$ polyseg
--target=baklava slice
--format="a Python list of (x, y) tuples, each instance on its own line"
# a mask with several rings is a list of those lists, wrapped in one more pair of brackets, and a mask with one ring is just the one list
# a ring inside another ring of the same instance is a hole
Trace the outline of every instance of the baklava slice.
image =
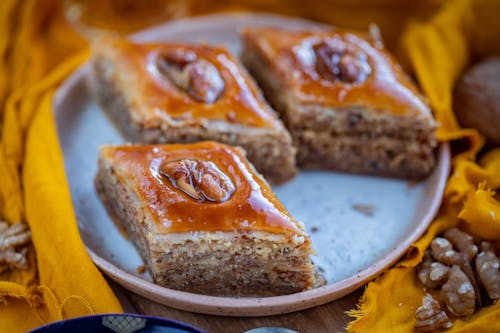
[(302, 224), (294, 220), (273, 193), (266, 181), (257, 173), (239, 148), (213, 142), (200, 143), (138, 146), (103, 146), (100, 151), (98, 172), (95, 180), (96, 190), (111, 216), (124, 226), (142, 256), (156, 283), (170, 288), (204, 294), (224, 296), (266, 296), (288, 294), (313, 288), (324, 282), (317, 276), (310, 256), (313, 252), (310, 239)]
[(295, 152), (290, 135), (277, 115), (265, 101), (253, 80), (235, 58), (223, 47), (174, 43), (137, 44), (126, 40), (106, 37), (98, 40), (93, 46), (91, 85), (94, 94), (104, 110), (128, 140), (137, 143), (187, 143), (208, 140), (244, 147), (249, 159), (268, 180), (274, 183), (280, 183), (293, 177), (296, 173)]
[(272, 106), (280, 112), (298, 148), (298, 165), (305, 168), (323, 168), (355, 173), (362, 173), (412, 179), (420, 179), (429, 174), (435, 164), (434, 149), (436, 145), (435, 134), (436, 125), (431, 112), (414, 85), (386, 50), (378, 39), (357, 32), (327, 29), (306, 31), (289, 31), (276, 28), (249, 28), (242, 30), (244, 48), (242, 54), (243, 62), (261, 86)]

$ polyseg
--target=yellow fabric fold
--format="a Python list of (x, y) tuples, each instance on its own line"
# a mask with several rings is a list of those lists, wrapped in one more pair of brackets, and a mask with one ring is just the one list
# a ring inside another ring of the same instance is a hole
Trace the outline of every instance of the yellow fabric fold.
[[(421, 305), (424, 290), (422, 284), (417, 280), (414, 268), (421, 260), (423, 253), (435, 236), (443, 231), (452, 227), (459, 226), (477, 236), (495, 240), (500, 240), (499, 219), (494, 217), (500, 217), (500, 202), (493, 197), (493, 191), (499, 188), (500, 172), (493, 170), (498, 170), (500, 149), (495, 149), (484, 156), (482, 165), (476, 165), (472, 168), (467, 168), (463, 165), (473, 163), (462, 159), (450, 178), (460, 178), (462, 181), (449, 182), (447, 186), (447, 193), (455, 193), (454, 188), (462, 187), (462, 182), (468, 182), (471, 191), (462, 194), (461, 200), (454, 202), (445, 195), (445, 199), (437, 216), (423, 236), (414, 244), (408, 252), (408, 256), (367, 286), (364, 296), (357, 309), (347, 312), (356, 318), (348, 327), (348, 332), (413, 332), (415, 310)], [(500, 317), (500, 302), (482, 309), (475, 314), (467, 321), (457, 321), (448, 332), (495, 332), (500, 331), (500, 322), (492, 324), (489, 320)], [(486, 184), (497, 184), (487, 189)]]
[(88, 256), (79, 235), (64, 172), (63, 162), (53, 118), (52, 97), (59, 84), (88, 57), (88, 51), (74, 53), (87, 47), (85, 42), (68, 27), (62, 17), (58, 1), (46, 0), (42, 1), (30, 0), (25, 1), (3, 0), (0, 4), (0, 100), (2, 119), (0, 149), (0, 218), (12, 223), (24, 220), (31, 228), (32, 240), (28, 256), (29, 270), (13, 270), (0, 275), (0, 332), (22, 332), (59, 319), (95, 313), (112, 312), (122, 312), (121, 307), (105, 280)]
[[(43, 95), (39, 108), (28, 133), (23, 178), (27, 219), (30, 223), (37, 255), (39, 278), (41, 283), (53, 292), (61, 307), (60, 312), (66, 316), (72, 317), (90, 312), (121, 311), (111, 291), (96, 268), (90, 260), (81, 241), (79, 236), (63, 168), (63, 163), (53, 119), (52, 104), (52, 92), (50, 91)], [(71, 250), (71, 254), (59, 255), (65, 251)], [(47, 174), (53, 174), (51, 178), (47, 179)]]
[[(438, 138), (443, 141), (465, 139), (467, 149), (453, 158), (453, 170), (446, 187), (442, 204), (436, 217), (422, 237), (412, 245), (403, 259), (367, 286), (357, 309), (347, 312), (356, 319), (348, 325), (348, 332), (414, 332), (415, 310), (421, 305), (424, 289), (416, 277), (414, 267), (421, 261), (423, 253), (435, 236), (447, 229), (458, 226), (477, 236), (496, 241), (500, 240), (500, 202), (494, 192), (500, 188), (500, 147), (489, 151), (477, 163), (474, 158), (482, 147), (483, 140), (475, 130), (460, 128), (452, 111), (452, 93), (455, 82), (471, 62), (491, 54), (500, 54), (500, 20), (491, 13), (500, 13), (500, 1), (488, 0), (481, 1), (467, 0), (450, 1), (437, 15), (427, 22), (411, 23), (401, 39), (401, 54), (414, 73), (432, 106), (439, 124)], [(456, 320), (447, 332), (500, 332), (500, 302), (493, 305), (482, 308), (468, 320)]]

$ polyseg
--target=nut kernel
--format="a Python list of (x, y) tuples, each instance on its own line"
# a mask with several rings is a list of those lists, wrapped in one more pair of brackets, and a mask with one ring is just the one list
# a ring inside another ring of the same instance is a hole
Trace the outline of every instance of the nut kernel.
[(190, 159), (173, 161), (167, 161), (161, 164), (159, 168), (159, 173), (170, 181), (172, 186), (182, 191), (192, 198), (200, 202), (214, 202), (221, 203), (227, 201), (235, 191), (235, 187), (231, 179), (216, 166), (214, 162)]
[(166, 78), (180, 90), (183, 91), (196, 101), (206, 103), (214, 103), (220, 98), (225, 88), (225, 84), (223, 79), (217, 68), (210, 62), (197, 56), (194, 52), (176, 50), (174, 51), (158, 53), (155, 64), (158, 72)]

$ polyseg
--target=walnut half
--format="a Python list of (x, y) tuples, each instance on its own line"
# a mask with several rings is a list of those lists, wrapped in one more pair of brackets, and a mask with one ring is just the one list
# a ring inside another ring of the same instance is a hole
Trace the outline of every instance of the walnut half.
[(27, 256), (28, 246), (31, 240), (31, 234), (26, 224), (22, 223), (18, 223), (10, 225), (6, 222), (0, 220), (0, 273), (12, 268), (24, 269), (28, 268)]
[(481, 244), (481, 253), (478, 254), (475, 262), (477, 275), (482, 284), (485, 288), (489, 297), (494, 300), (500, 299), (500, 259), (496, 256), (493, 245), (489, 242), (483, 241)]
[(446, 314), (442, 309), (440, 303), (436, 300), (429, 294), (426, 294), (423, 298), (422, 305), (416, 311), (416, 320), (414, 326), (416, 330), (424, 332), (430, 332), (435, 331), (441, 328), (448, 328), (452, 326)]
[(213, 162), (189, 159), (174, 161), (168, 161), (161, 164), (159, 169), (159, 173), (168, 179), (174, 187), (182, 191), (192, 198), (200, 202), (214, 202), (221, 203), (227, 201), (235, 191), (235, 187), (231, 179), (216, 166)]
[(224, 81), (216, 67), (210, 62), (197, 56), (194, 52), (176, 50), (168, 52), (163, 52), (158, 54), (156, 60), (156, 67), (159, 73), (165, 77), (179, 89), (185, 92), (198, 102), (209, 103), (213, 103), (219, 99), (223, 92), (225, 87)]
[[(439, 302), (446, 306), (444, 310), (451, 314), (453, 318), (458, 317), (465, 319), (474, 314), (476, 310), (482, 307), (484, 302), (494, 302), (500, 299), (500, 260), (496, 253), (494, 244), (486, 241), (480, 242), (480, 254), (477, 242), (480, 240), (457, 228), (453, 228), (445, 231), (441, 237), (435, 237), (431, 242), (430, 247), (424, 254), (423, 261), (417, 267), (417, 277), (428, 290), (433, 289), (439, 292), (439, 300), (431, 301), (430, 297), (424, 298), (422, 307), (418, 309), (416, 314), (417, 322), (414, 327), (419, 330), (433, 330), (436, 326), (432, 325), (442, 319)], [(485, 298), (481, 289), (486, 290), (489, 300)], [(471, 267), (475, 264), (475, 270)]]
[(327, 79), (334, 81), (341, 81), (352, 84), (358, 84), (364, 82), (372, 72), (371, 68), (369, 64), (367, 55), (360, 50), (358, 50), (340, 39), (327, 39), (313, 46), (313, 48), (316, 58), (316, 69), (318, 73)]

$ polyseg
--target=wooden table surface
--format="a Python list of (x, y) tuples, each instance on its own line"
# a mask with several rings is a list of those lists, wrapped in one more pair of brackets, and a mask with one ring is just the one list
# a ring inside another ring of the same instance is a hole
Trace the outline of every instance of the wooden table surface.
[(112, 282), (110, 282), (115, 292), (122, 303), (126, 312), (138, 313), (149, 315), (159, 316), (184, 322), (196, 327), (208, 333), (240, 333), (252, 328), (264, 326), (273, 326), (284, 327), (295, 330), (302, 333), (329, 333), (344, 332), (347, 323), (352, 319), (345, 314), (345, 311), (352, 309), (356, 306), (358, 300), (362, 293), (362, 288), (338, 300), (313, 308), (287, 314), (262, 317), (230, 317), (207, 315), (188, 312), (176, 309), (162, 305), (126, 290)]

